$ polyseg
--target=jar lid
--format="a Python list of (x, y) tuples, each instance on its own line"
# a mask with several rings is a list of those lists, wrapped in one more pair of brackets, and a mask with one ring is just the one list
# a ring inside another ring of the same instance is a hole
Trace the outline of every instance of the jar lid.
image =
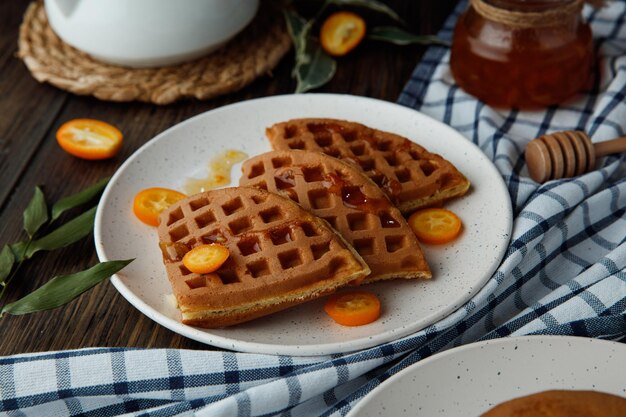
[(573, 16), (579, 15), (584, 4), (584, 0), (530, 0), (526, 1), (500, 0), (471, 0), (471, 5), (477, 13), (481, 15), (486, 19), (504, 24), (508, 26), (519, 28), (527, 28), (553, 26), (562, 24), (563, 20)]
[(552, 9), (556, 7), (560, 7), (567, 6), (572, 3), (576, 2), (576, 0), (485, 0), (485, 3), (501, 9), (505, 9), (513, 11), (524, 12), (528, 13), (533, 12), (541, 12)]

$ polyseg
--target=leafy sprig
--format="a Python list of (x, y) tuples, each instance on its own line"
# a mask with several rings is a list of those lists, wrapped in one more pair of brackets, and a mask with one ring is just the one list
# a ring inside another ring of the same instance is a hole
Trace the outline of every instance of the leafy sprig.
[[(297, 83), (295, 93), (303, 93), (325, 85), (334, 77), (337, 66), (336, 60), (327, 54), (322, 48), (317, 37), (313, 35), (312, 29), (330, 5), (342, 7), (349, 6), (365, 8), (384, 15), (402, 24), (402, 20), (396, 12), (384, 3), (378, 0), (324, 0), (314, 16), (308, 20), (303, 17), (292, 7), (285, 9), (284, 15), (288, 30), (291, 37), (295, 52), (294, 57), (295, 61), (292, 74)], [(384, 41), (399, 45), (417, 44), (426, 45), (441, 45), (448, 46), (448, 44), (435, 36), (426, 36), (416, 35), (396, 26), (373, 27), (369, 32), (368, 38), (379, 41)]]
[(128, 265), (133, 260), (124, 260), (120, 261), (111, 261), (100, 263), (84, 271), (68, 275), (58, 276), (51, 279), (42, 286), (15, 302), (4, 305), (0, 314), (8, 313), (14, 315), (22, 315), (56, 308), (63, 305), (77, 297), (81, 294)]
[[(92, 232), (95, 217), (96, 205), (90, 208), (44, 235), (39, 237), (40, 230), (45, 226), (51, 227), (62, 214), (71, 209), (87, 204), (100, 194), (110, 179), (106, 178), (82, 191), (58, 201), (49, 209), (43, 192), (40, 187), (35, 188), (34, 194), (23, 213), (23, 228), (29, 238), (25, 240), (5, 245), (0, 252), (0, 303), (3, 299), (6, 291), (24, 262), (40, 251), (51, 251), (65, 247), (82, 239)], [(0, 317), (7, 313), (15, 315), (31, 313), (51, 309), (66, 304), (81, 294), (128, 265), (133, 260), (121, 260), (100, 263), (84, 271), (76, 273), (54, 277), (33, 292), (14, 302), (6, 304), (0, 309)]]
[(398, 45), (404, 46), (405, 45), (417, 44), (424, 45), (438, 45), (448, 47), (450, 47), (450, 43), (432, 35), (416, 35), (404, 30), (404, 29), (394, 26), (381, 26), (372, 28), (372, 29), (368, 35), (369, 39), (384, 41)]

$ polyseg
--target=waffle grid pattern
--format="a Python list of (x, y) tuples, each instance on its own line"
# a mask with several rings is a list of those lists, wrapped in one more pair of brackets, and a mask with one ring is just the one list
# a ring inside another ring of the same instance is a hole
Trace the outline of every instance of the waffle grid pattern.
[[(241, 185), (252, 186), (287, 196), (315, 215), (324, 219), (348, 241), (371, 268), (372, 272), (365, 281), (373, 281), (384, 278), (397, 277), (430, 277), (430, 272), (417, 241), (401, 214), (386, 198), (384, 194), (359, 171), (352, 166), (338, 160), (316, 152), (294, 151), (275, 151), (252, 158), (244, 163)], [(376, 211), (372, 206), (363, 208), (346, 206), (344, 195), (361, 190), (369, 198), (376, 202)], [(343, 184), (340, 189), (332, 190), (331, 176), (338, 177)]]
[[(179, 276), (187, 285), (189, 292), (206, 287), (225, 286), (235, 283), (246, 283), (250, 285), (260, 285), (255, 280), (262, 277), (265, 283), (288, 279), (310, 272), (312, 263), (325, 256), (324, 263), (330, 275), (347, 265), (347, 250), (333, 240), (334, 235), (311, 219), (300, 220), (301, 216), (291, 208), (284, 207), (285, 200), (281, 197), (245, 188), (225, 190), (219, 190), (197, 195), (176, 204), (164, 216), (165, 227), (160, 229), (161, 241), (171, 245), (189, 249), (199, 244), (216, 242), (227, 246), (231, 256), (215, 274), (196, 274), (189, 271), (182, 263), (181, 256), (166, 263), (170, 277)], [(290, 274), (283, 274), (289, 270)]]
[[(623, 291), (626, 280), (626, 186), (624, 157), (614, 156), (603, 159), (598, 169), (575, 179), (560, 180), (540, 185), (527, 178), (521, 154), (526, 138), (534, 138), (551, 131), (578, 128), (588, 130), (596, 142), (626, 133), (626, 93), (624, 76), (626, 33), (626, 3), (614, 1), (598, 11), (586, 7), (585, 17), (594, 27), (603, 75), (602, 84), (564, 106), (541, 112), (496, 111), (469, 97), (449, 81), (448, 48), (429, 48), (401, 97), (401, 103), (424, 112), (453, 126), (476, 144), (496, 163), (510, 190), (516, 214), (516, 227), (505, 259), (482, 290), (454, 313), (415, 334), (364, 350), (345, 354), (311, 357), (174, 349), (163, 350), (128, 348), (86, 349), (13, 355), (2, 359), (4, 390), (0, 389), (2, 409), (7, 414), (31, 416), (49, 415), (52, 409), (63, 415), (81, 416), (110, 413), (152, 416), (184, 416), (194, 413), (208, 415), (233, 414), (256, 416), (278, 415), (339, 417), (344, 416), (381, 383), (411, 365), (441, 351), (480, 340), (530, 335), (527, 339), (543, 338), (547, 349), (555, 335), (575, 336), (556, 347), (559, 352), (576, 341), (601, 348), (606, 353), (596, 357), (616, 373), (610, 375), (591, 368), (586, 372), (603, 382), (623, 380), (623, 366), (617, 354), (624, 347), (608, 340), (626, 342), (626, 304)], [(450, 41), (457, 16), (467, 8), (467, 1), (461, 1), (439, 37)]]
[(388, 196), (403, 213), (431, 202), (428, 199), (439, 191), (443, 192), (463, 185), (467, 180), (453, 165), (438, 155), (432, 153), (405, 138), (393, 134), (372, 129), (357, 123), (328, 119), (301, 119), (276, 124), (266, 131), (274, 150), (309, 150), (322, 152), (328, 155), (357, 164)]

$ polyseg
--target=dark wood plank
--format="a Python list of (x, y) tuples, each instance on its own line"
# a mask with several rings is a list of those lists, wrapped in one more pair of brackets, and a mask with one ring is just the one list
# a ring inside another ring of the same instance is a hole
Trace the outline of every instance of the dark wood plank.
[(18, 179), (28, 167), (31, 159), (36, 152), (47, 131), (65, 102), (68, 94), (52, 87), (40, 84), (30, 76), (24, 64), (16, 56), (18, 35), (21, 19), (28, 2), (0, 2), (0, 98), (0, 164), (0, 209), (4, 204), (16, 186)]
[[(122, 162), (143, 144), (162, 131), (185, 119), (214, 108), (252, 98), (291, 93), (296, 86), (290, 75), (294, 54), (288, 54), (270, 76), (260, 78), (242, 91), (212, 100), (204, 101), (190, 100), (167, 106), (157, 106), (141, 103), (110, 103), (87, 97), (76, 96), (34, 81), (21, 61), (14, 57), (18, 28), (27, 2), (0, 2), (0, 188), (0, 245), (23, 239), (21, 213), (31, 197), (35, 185), (42, 185), (50, 202), (79, 190), (103, 177), (112, 175)], [(128, 303), (109, 283), (105, 281), (70, 304), (54, 310), (26, 316), (7, 316), (1, 319), (0, 355), (30, 352), (101, 346), (120, 347), (167, 347), (201, 349), (215, 349), (180, 336), (153, 322)], [(346, 93), (395, 101), (426, 48), (419, 46), (400, 47), (380, 42), (366, 41), (350, 54), (340, 60), (335, 78), (318, 92)], [(75, 117), (93, 117), (116, 125), (126, 135), (122, 151), (113, 160), (97, 162), (84, 161), (71, 157), (58, 148), (54, 136), (56, 130), (64, 122)], [(6, 295), (6, 300), (15, 300), (43, 284), (50, 277), (84, 269), (98, 262), (91, 238), (89, 238), (51, 254), (38, 254), (21, 269)], [(428, 1), (397, 0), (391, 4), (406, 21), (408, 30), (423, 34), (436, 32), (455, 4), (455, 0)], [(374, 23), (390, 23), (382, 18), (372, 17)]]

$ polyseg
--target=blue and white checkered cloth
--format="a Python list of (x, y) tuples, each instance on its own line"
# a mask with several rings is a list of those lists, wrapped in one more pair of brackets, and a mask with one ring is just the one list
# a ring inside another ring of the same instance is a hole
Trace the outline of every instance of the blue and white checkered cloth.
[[(522, 151), (530, 139), (555, 130), (583, 129), (597, 142), (626, 134), (626, 2), (617, 1), (600, 10), (584, 9), (587, 17), (592, 24), (602, 70), (592, 90), (559, 107), (533, 112), (494, 110), (458, 89), (449, 73), (447, 48), (429, 48), (398, 101), (447, 123), (478, 145), (495, 163), (508, 185), (516, 216), (511, 244), (500, 267), (481, 291), (459, 310), (428, 328), (393, 342), (354, 353), (320, 357), (293, 357), (205, 351), (122, 349), (95, 349), (0, 357), (0, 413), (11, 416), (100, 416), (117, 415), (168, 416), (202, 416), (345, 415), (353, 405), (386, 378), (413, 363), (442, 350), (483, 339), (530, 334), (576, 335), (617, 340), (626, 338), (626, 166), (624, 155), (607, 157), (599, 161), (600, 169), (574, 179), (557, 180), (540, 185), (528, 179)], [(462, 1), (439, 35), (449, 40), (457, 16), (467, 5)]]

